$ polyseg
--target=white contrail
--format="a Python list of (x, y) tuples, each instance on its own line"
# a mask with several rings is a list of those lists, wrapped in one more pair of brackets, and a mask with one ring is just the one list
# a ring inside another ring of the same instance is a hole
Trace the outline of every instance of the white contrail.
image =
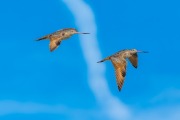
[(90, 7), (82, 0), (63, 0), (63, 1), (71, 11), (75, 18), (77, 27), (79, 31), (88, 32), (92, 33), (89, 35), (80, 36), (80, 42), (85, 59), (87, 64), (88, 70), (88, 80), (90, 88), (104, 111), (106, 115), (112, 119), (124, 119), (128, 117), (130, 115), (129, 110), (123, 103), (114, 96), (111, 94), (106, 81), (104, 73), (105, 73), (105, 65), (103, 64), (97, 64), (96, 62), (101, 59), (101, 54), (98, 45), (96, 34), (97, 34), (97, 29), (94, 15)]

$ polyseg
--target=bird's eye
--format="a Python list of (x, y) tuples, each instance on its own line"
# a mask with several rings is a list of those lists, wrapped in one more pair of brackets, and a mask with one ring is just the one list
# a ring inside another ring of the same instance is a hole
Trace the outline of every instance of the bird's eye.
[(62, 36), (66, 35), (64, 34), (66, 33), (62, 33)]

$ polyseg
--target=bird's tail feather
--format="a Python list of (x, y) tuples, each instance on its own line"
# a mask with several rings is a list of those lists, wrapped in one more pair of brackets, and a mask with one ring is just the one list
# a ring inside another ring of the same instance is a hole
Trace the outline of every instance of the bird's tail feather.
[(110, 57), (107, 57), (102, 60), (97, 62), (98, 63), (105, 62), (103, 61), (110, 60)]
[(49, 37), (49, 35), (45, 35), (47, 36), (44, 36), (40, 38), (39, 38), (35, 41), (38, 41), (46, 39), (50, 38)]

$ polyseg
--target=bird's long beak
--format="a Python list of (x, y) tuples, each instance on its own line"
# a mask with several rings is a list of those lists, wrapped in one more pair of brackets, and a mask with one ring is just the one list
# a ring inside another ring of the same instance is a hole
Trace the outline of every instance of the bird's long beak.
[(136, 52), (141, 53), (150, 53), (147, 51), (141, 51), (139, 50)]
[(74, 33), (77, 34), (90, 34), (90, 33), (78, 32)]

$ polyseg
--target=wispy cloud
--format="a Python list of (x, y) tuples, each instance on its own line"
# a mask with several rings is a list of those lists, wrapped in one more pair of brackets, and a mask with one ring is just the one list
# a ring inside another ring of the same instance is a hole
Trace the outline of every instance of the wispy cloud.
[(102, 118), (99, 116), (102, 116), (102, 113), (97, 110), (85, 109), (69, 108), (62, 105), (57, 104), (53, 105), (45, 104), (30, 102), (20, 102), (12, 100), (1, 100), (0, 103), (0, 117), (3, 116), (15, 114), (42, 114), (49, 114), (54, 115), (52, 114), (59, 115), (63, 115), (72, 120), (90, 120), (90, 118), (95, 118), (93, 119)]
[(105, 76), (105, 65), (103, 64), (97, 64), (96, 62), (101, 59), (102, 59), (100, 49), (99, 51), (97, 36), (97, 27), (94, 14), (89, 5), (87, 4), (82, 0), (63, 0), (64, 2), (71, 11), (75, 18), (77, 27), (79, 31), (89, 32), (92, 34), (84, 36), (80, 36), (80, 42), (82, 49), (88, 68), (88, 74), (89, 78), (88, 81), (90, 88), (104, 111), (105, 115), (108, 115), (109, 118), (114, 119), (123, 119), (127, 118), (130, 114), (128, 107), (124, 104), (117, 98), (111, 94), (106, 81)]
[(135, 120), (176, 120), (180, 118), (180, 104), (178, 105), (172, 105), (168, 106), (170, 105), (164, 106), (157, 106), (144, 109), (138, 110), (136, 111), (139, 111), (135, 113), (137, 114), (134, 114), (132, 119)]
[(22, 114), (26, 114), (41, 113), (46, 113), (59, 114), (64, 113), (69, 110), (66, 109), (68, 108), (62, 107), (64, 106), (56, 105), (52, 106), (52, 105), (41, 104), (29, 102), (20, 102), (8, 100), (3, 100), (5, 101), (0, 101), (0, 115), (5, 115), (18, 113)]
[(163, 103), (172, 102), (176, 102), (180, 101), (180, 90), (178, 89), (172, 88), (174, 89), (168, 89), (163, 91), (154, 97), (150, 100), (150, 103)]

